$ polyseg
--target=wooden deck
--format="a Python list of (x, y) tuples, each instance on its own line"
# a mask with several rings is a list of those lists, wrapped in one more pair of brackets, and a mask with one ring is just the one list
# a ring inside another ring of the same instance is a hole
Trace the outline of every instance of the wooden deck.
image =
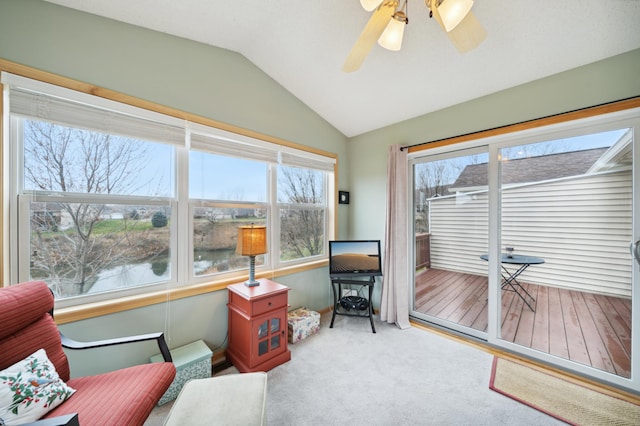
[[(631, 328), (631, 300), (627, 299), (522, 283), (524, 287), (536, 299), (533, 313), (513, 291), (502, 291), (502, 307), (501, 336), (505, 340), (616, 374), (625, 378), (630, 378)], [(429, 269), (416, 276), (415, 311), (483, 331), (487, 331), (487, 293), (488, 281), (487, 277), (433, 269)]]

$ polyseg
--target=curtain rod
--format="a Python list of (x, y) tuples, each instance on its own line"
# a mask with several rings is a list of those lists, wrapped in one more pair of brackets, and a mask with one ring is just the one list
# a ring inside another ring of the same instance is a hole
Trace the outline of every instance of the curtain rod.
[(470, 136), (475, 134), (479, 134), (489, 132), (514, 126), (522, 125), (528, 123), (560, 116), (567, 114), (576, 113), (582, 111), (614, 104), (634, 99), (640, 99), (639, 95), (604, 103), (581, 108), (564, 112), (513, 123), (482, 130), (439, 139), (406, 146), (400, 147), (400, 151), (401, 151), (415, 147), (427, 145), (440, 142), (447, 140)]

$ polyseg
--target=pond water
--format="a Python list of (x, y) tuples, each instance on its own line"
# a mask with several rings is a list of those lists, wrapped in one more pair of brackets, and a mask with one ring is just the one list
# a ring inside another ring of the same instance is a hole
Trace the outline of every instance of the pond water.
[[(166, 260), (155, 260), (140, 263), (123, 265), (104, 270), (98, 274), (97, 280), (89, 289), (88, 293), (93, 294), (135, 286), (152, 284), (165, 281), (170, 278), (170, 266)], [(232, 258), (237, 256), (234, 249), (226, 249), (228, 250), (199, 251), (195, 253), (194, 266), (194, 271), (196, 275), (200, 275), (211, 268), (212, 266), (221, 262), (226, 262)]]
[(238, 257), (236, 253), (235, 249), (227, 249), (225, 250), (213, 250), (205, 251), (203, 250), (194, 252), (194, 272), (196, 276), (204, 274), (215, 265), (219, 265), (219, 270), (225, 270), (227, 265), (231, 259)]

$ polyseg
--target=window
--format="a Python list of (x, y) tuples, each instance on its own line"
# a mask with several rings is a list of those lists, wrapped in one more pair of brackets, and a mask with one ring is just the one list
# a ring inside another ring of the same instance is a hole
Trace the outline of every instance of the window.
[(1, 78), (9, 94), (9, 107), (4, 119), (9, 125), (10, 136), (3, 147), (12, 178), (9, 193), (10, 224), (9, 232), (13, 246), (10, 254), (12, 283), (39, 278), (47, 282), (63, 305), (82, 303), (193, 283), (244, 276), (249, 260), (235, 253), (238, 226), (252, 223), (268, 226), (269, 252), (256, 258), (258, 272), (326, 257), (327, 232), (331, 229), (333, 158), (251, 138), (28, 79), (4, 73)]
[(325, 251), (325, 225), (326, 221), (325, 184), (324, 174), (318, 170), (294, 167), (283, 166), (278, 168), (278, 207), (280, 219), (280, 260), (284, 262), (305, 257), (323, 255)]
[[(246, 257), (236, 254), (237, 232), (238, 226), (250, 224), (268, 225), (268, 163), (192, 150), (190, 154), (190, 203), (192, 207), (194, 264), (199, 266), (194, 269), (194, 276), (204, 276), (246, 269), (248, 264)], [(265, 255), (256, 256), (256, 267), (265, 266)]]
[(270, 236), (267, 254), (255, 257), (258, 269), (271, 264), (276, 267), (325, 256), (326, 233), (329, 228), (327, 210), (329, 206), (328, 187), (334, 164), (321, 157), (265, 143), (258, 143), (245, 139), (231, 141), (230, 135), (218, 132), (212, 134), (210, 129), (192, 124), (191, 129), (190, 174), (190, 201), (194, 215), (193, 222), (194, 260), (209, 266), (196, 273), (205, 275), (246, 269), (247, 259), (235, 253), (237, 226), (252, 224), (266, 225)]

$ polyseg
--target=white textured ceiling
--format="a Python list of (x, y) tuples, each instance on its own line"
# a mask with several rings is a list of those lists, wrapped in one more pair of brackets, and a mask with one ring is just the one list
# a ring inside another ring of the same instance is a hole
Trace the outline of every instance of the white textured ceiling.
[(359, 0), (235, 0), (47, 0), (53, 3), (227, 49), (240, 53), (343, 133), (350, 137), (459, 103), (631, 50), (640, 48), (640, 0), (537, 0), (475, 0), (473, 12), (488, 34), (484, 43), (469, 53), (459, 54), (435, 21), (428, 18), (428, 11), (422, 0), (408, 0), (408, 23), (401, 52), (392, 52), (375, 45), (359, 71), (347, 73), (340, 71), (344, 61), (370, 16), (360, 5)]

